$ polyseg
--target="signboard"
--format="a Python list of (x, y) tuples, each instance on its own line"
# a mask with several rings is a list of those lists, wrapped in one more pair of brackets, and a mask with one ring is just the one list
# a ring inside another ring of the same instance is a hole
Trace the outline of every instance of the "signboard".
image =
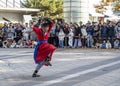
[(24, 21), (24, 23), (29, 23), (32, 19), (31, 15), (23, 15)]

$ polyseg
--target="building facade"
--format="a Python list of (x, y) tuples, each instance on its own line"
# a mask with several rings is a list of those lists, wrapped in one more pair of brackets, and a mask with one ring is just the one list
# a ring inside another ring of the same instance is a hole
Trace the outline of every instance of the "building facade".
[[(89, 21), (94, 21), (95, 22), (99, 20), (99, 18), (102, 18), (100, 17), (104, 18), (105, 14), (97, 13), (95, 7), (95, 5), (100, 5), (100, 2), (103, 0), (63, 0), (64, 8), (64, 18), (66, 22), (75, 22), (79, 23), (81, 20), (84, 24), (85, 23)], [(109, 12), (108, 12), (109, 14), (111, 13)], [(108, 9), (107, 11), (109, 11)]]
[(8, 22), (19, 23), (25, 23), (24, 20), (25, 22), (24, 15), (29, 15), (37, 13), (41, 10), (37, 9), (33, 9), (27, 8), (22, 8), (21, 5), (20, 0), (0, 0), (0, 23)]
[(87, 22), (89, 19), (89, 10), (88, 12), (89, 8), (88, 10), (89, 6), (89, 0), (63, 0), (64, 8), (64, 18), (66, 22), (78, 22), (82, 21), (83, 22)]

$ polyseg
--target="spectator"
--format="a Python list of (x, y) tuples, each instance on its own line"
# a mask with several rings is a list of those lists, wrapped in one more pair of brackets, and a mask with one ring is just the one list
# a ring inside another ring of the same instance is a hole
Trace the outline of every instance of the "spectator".
[(93, 31), (93, 45), (95, 46), (97, 42), (98, 39), (99, 41), (99, 32), (100, 28), (99, 25), (95, 25)]
[(115, 28), (116, 36), (119, 40), (120, 38), (120, 23), (119, 21), (116, 27)]
[(3, 28), (2, 26), (2, 30), (5, 34), (7, 32), (8, 28), (8, 26), (6, 22), (5, 21)]
[(114, 48), (119, 48), (119, 40), (117, 38), (114, 42)]
[(31, 40), (27, 40), (29, 41), (26, 41), (26, 47), (31, 48), (32, 48), (33, 44)]
[(48, 42), (51, 44), (56, 45), (55, 42), (56, 42), (55, 39), (55, 32), (56, 26), (54, 25), (51, 30), (49, 36)]
[(93, 41), (92, 43), (93, 40), (91, 35), (89, 33), (87, 36), (87, 46), (88, 48), (92, 48), (92, 45)]
[(15, 35), (14, 26), (10, 25), (8, 28), (7, 33), (7, 38), (9, 45), (10, 47), (11, 45), (14, 40)]
[(70, 30), (69, 35), (69, 39), (68, 43), (71, 49), (72, 47), (73, 49), (73, 35), (74, 37), (73, 31), (73, 27), (71, 27)]
[(87, 41), (86, 43), (87, 37), (86, 26), (84, 24), (81, 28), (82, 37), (81, 42), (82, 40), (82, 47), (85, 48), (86, 48), (86, 45)]
[(58, 37), (60, 30), (60, 25), (58, 24), (56, 24), (55, 31), (55, 46), (58, 47), (59, 47), (59, 37)]
[(114, 43), (115, 33), (115, 27), (113, 26), (113, 22), (110, 22), (109, 26), (108, 27), (108, 34), (110, 41), (110, 42), (112, 46), (112, 49), (114, 47)]
[(107, 49), (111, 49), (112, 46), (111, 45), (110, 41), (108, 40), (107, 39), (106, 47)]
[(23, 35), (23, 39), (28, 41), (29, 40), (30, 30), (30, 26), (29, 28), (28, 23), (25, 23), (25, 26), (23, 30), (22, 29)]
[(63, 30), (65, 34), (64, 41), (64, 46), (67, 47), (70, 45), (68, 43), (69, 39), (69, 28), (70, 30), (69, 24), (66, 23)]
[(79, 26), (76, 24), (74, 24), (74, 46), (72, 47), (77, 48), (78, 48), (78, 43), (80, 34), (79, 31)]
[(106, 23), (103, 23), (103, 25), (101, 25), (101, 36), (102, 40), (107, 40), (108, 38), (108, 28)]
[(65, 35), (62, 29), (61, 28), (58, 36), (59, 38), (59, 47), (62, 48), (64, 47), (64, 39)]
[(97, 41), (95, 47), (96, 48), (100, 48), (100, 44), (98, 40)]
[(13, 43), (9, 46), (12, 48), (16, 48), (16, 42), (14, 40)]
[(3, 41), (3, 48), (8, 48), (9, 46), (7, 45), (9, 45), (7, 40)]
[(87, 34), (92, 36), (93, 34), (93, 29), (94, 31), (93, 26), (91, 26), (91, 23), (87, 23), (86, 29), (87, 33)]
[(33, 30), (32, 28), (33, 24), (31, 22), (30, 25), (30, 40), (36, 41), (37, 40), (37, 36)]
[(100, 48), (105, 49), (106, 49), (106, 43), (105, 39), (102, 43), (101, 45), (100, 43)]
[(93, 36), (92, 38), (93, 34), (93, 30), (94, 30), (92, 26), (91, 27), (91, 23), (87, 23), (86, 32), (87, 30), (87, 46), (88, 48), (92, 48), (93, 42)]

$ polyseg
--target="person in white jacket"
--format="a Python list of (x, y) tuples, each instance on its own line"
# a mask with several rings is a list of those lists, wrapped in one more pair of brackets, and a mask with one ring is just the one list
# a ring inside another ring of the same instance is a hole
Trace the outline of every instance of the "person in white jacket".
[(72, 28), (70, 28), (69, 36), (69, 40), (68, 43), (71, 48), (73, 47), (73, 36), (74, 36)]
[(110, 41), (108, 40), (107, 39), (106, 45), (106, 49), (111, 49), (112, 46), (111, 45)]
[(23, 36), (24, 40), (27, 40), (28, 42), (29, 38), (30, 28), (28, 25), (28, 22), (27, 24), (26, 22), (25, 27), (22, 31), (23, 32)]
[(59, 47), (62, 48), (64, 47), (64, 42), (63, 44), (65, 35), (62, 29), (61, 28), (58, 36), (59, 38)]

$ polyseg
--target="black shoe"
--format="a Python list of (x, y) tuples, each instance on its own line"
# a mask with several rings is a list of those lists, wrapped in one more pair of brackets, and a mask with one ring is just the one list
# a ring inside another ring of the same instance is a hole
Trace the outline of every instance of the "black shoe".
[(50, 58), (48, 56), (45, 61), (48, 62), (46, 61), (50, 61)]
[(49, 60), (47, 63), (49, 66), (53, 66), (52, 65)]
[(46, 64), (48, 64), (48, 66), (52, 66), (52, 64), (50, 62), (50, 58), (48, 56), (45, 61)]
[(41, 76), (37, 74), (33, 74), (32, 77), (39, 77)]
[(33, 77), (39, 77), (41, 76), (37, 74), (38, 72), (39, 71), (35, 70), (32, 76)]

